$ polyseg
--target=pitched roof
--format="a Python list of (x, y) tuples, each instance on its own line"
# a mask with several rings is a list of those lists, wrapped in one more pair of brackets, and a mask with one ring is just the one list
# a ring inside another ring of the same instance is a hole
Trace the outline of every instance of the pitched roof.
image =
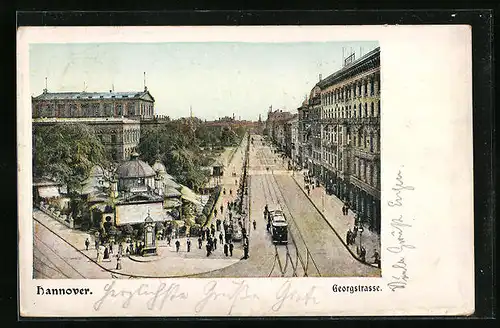
[(33, 98), (33, 99), (38, 100), (51, 100), (74, 99), (111, 99), (116, 98), (121, 99), (125, 98), (132, 99), (143, 99), (147, 94), (154, 102), (154, 99), (148, 91), (139, 91), (121, 92), (117, 92), (111, 91), (113, 92), (45, 92)]

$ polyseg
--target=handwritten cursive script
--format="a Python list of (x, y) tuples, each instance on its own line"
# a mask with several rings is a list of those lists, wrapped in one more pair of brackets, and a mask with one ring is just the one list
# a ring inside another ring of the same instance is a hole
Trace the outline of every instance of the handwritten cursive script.
[[(211, 281), (204, 287), (203, 298), (196, 304), (195, 309), (195, 313), (200, 313), (205, 307), (209, 301), (213, 300), (214, 301), (221, 298), (226, 299), (231, 301), (230, 306), (228, 310), (228, 315), (232, 313), (233, 309), (239, 301), (246, 300), (250, 300), (259, 299), (257, 295), (249, 293), (249, 287), (247, 283), (243, 280), (244, 281), (233, 282), (235, 289), (228, 293), (222, 292), (217, 292), (217, 281)], [(220, 303), (217, 304), (219, 307)]]
[(105, 295), (94, 303), (94, 309), (98, 312), (106, 300), (112, 298), (124, 298), (122, 305), (121, 303), (122, 308), (128, 308), (135, 296), (150, 296), (146, 303), (148, 309), (153, 311), (156, 307), (159, 311), (163, 308), (164, 304), (167, 300), (172, 301), (179, 299), (187, 299), (188, 295), (189, 294), (179, 291), (181, 285), (173, 283), (168, 286), (164, 283), (159, 284), (158, 288), (149, 290), (149, 284), (141, 284), (140, 287), (133, 291), (123, 289), (121, 290), (115, 290), (115, 281), (114, 281), (104, 287)]
[(295, 301), (297, 303), (301, 303), (306, 306), (311, 303), (316, 304), (320, 302), (313, 296), (316, 286), (312, 286), (306, 293), (301, 295), (294, 289), (292, 289), (291, 283), (288, 279), (279, 289), (276, 294), (276, 298), (277, 302), (273, 304), (272, 309), (275, 312), (279, 311), (287, 300), (291, 301)]
[[(394, 245), (387, 247), (388, 251), (395, 254), (399, 254), (398, 261), (391, 266), (397, 270), (397, 274), (392, 276), (392, 280), (388, 283), (388, 287), (393, 291), (405, 288), (409, 280), (407, 265), (405, 255), (405, 250), (410, 249), (416, 249), (414, 245), (408, 243), (404, 235), (406, 230), (412, 227), (412, 225), (406, 222), (403, 215), (399, 213), (399, 217), (391, 219), (391, 235), (394, 239)], [(403, 209), (404, 201), (404, 191), (412, 191), (416, 189), (413, 186), (405, 185), (403, 178), (403, 174), (401, 170), (399, 170), (396, 179), (396, 184), (392, 189), (395, 193), (395, 199), (388, 201), (388, 205), (393, 208)]]
[(388, 201), (388, 205), (392, 207), (397, 206), (403, 206), (403, 196), (402, 192), (405, 191), (410, 191), (414, 190), (414, 186), (406, 186), (403, 181), (403, 177), (400, 169), (396, 178), (397, 184), (391, 189), (396, 192), (395, 193), (395, 200)]
[(392, 276), (393, 281), (392, 281), (388, 283), (388, 287), (393, 291), (400, 289), (405, 288), (407, 283), (409, 279), (409, 277), (407, 274), (407, 266), (405, 262), (405, 258), (401, 257), (396, 263), (392, 265), (392, 267), (400, 270), (400, 272), (399, 276)]

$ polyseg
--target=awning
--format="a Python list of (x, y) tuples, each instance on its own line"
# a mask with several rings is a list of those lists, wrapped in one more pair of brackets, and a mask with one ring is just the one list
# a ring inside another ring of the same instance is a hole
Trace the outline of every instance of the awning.
[(166, 187), (177, 189), (180, 189), (181, 187), (181, 185), (170, 179), (166, 179), (164, 180), (163, 181), (163, 185)]
[(181, 192), (180, 192), (176, 189), (171, 187), (167, 187), (164, 192), (164, 196), (167, 197), (177, 197), (181, 196)]
[(46, 187), (39, 187), (38, 192), (40, 197), (45, 198), (59, 197), (60, 196), (59, 191), (57, 186), (48, 186)]
[(196, 204), (200, 205), (201, 203), (198, 195), (192, 191), (192, 190), (185, 186), (182, 186), (180, 191), (183, 199), (193, 203)]
[(165, 199), (164, 202), (164, 208), (173, 208), (178, 207), (182, 205), (182, 202), (180, 200), (173, 198), (175, 199)]

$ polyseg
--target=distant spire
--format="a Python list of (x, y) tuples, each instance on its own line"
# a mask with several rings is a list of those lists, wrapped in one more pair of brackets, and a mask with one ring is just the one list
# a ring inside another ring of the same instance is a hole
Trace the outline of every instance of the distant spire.
[(142, 73), (144, 74), (144, 91), (146, 92), (147, 91), (146, 80), (146, 72)]
[(112, 90), (114, 93), (114, 84), (112, 84)]
[(45, 77), (45, 88), (43, 89), (43, 93), (47, 93), (48, 90), (47, 85), (47, 77)]
[(192, 106), (190, 104), (190, 118), (193, 118)]

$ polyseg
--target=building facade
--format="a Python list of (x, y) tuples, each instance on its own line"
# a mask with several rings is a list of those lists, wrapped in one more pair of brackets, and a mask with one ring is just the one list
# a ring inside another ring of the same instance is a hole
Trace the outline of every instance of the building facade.
[(41, 95), (32, 98), (32, 109), (33, 127), (63, 123), (79, 123), (92, 126), (96, 134), (116, 162), (120, 162), (128, 160), (139, 144), (141, 132), (141, 124), (155, 123), (159, 117), (154, 115), (154, 99), (146, 88), (141, 92), (106, 92), (102, 93), (92, 92), (71, 92), (49, 93), (45, 88)]
[[(355, 61), (353, 55), (344, 64), (343, 68), (320, 81), (316, 84), (297, 111), (297, 147), (296, 154), (297, 162), (301, 167), (306, 169), (326, 188), (327, 192), (350, 204), (352, 210), (356, 212), (360, 221), (367, 225), (370, 230), (380, 232), (380, 112), (380, 48), (376, 48)], [(291, 150), (293, 142), (290, 137), (285, 148)]]
[(350, 203), (352, 208), (357, 212), (359, 219), (366, 223), (371, 230), (380, 231), (380, 77), (380, 48), (376, 48), (359, 59), (347, 64), (343, 68), (319, 82), (317, 86), (321, 87), (321, 114), (319, 118), (314, 117), (314, 121), (319, 121), (321, 128), (321, 171), (319, 175), (320, 179), (331, 192), (341, 199)]

